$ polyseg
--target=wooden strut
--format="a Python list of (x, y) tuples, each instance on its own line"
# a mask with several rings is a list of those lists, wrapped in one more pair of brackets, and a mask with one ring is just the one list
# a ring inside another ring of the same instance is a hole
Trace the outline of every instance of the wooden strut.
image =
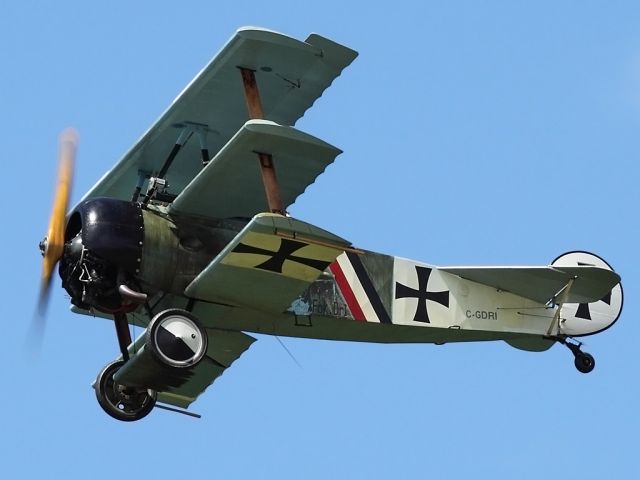
[[(256, 152), (260, 164), (262, 179), (267, 199), (269, 209), (272, 213), (285, 214), (284, 207), (281, 197), (272, 155), (265, 153)], [(248, 112), (250, 119), (263, 119), (264, 117), (259, 91), (255, 77), (255, 72), (250, 69), (239, 67), (241, 72)]]

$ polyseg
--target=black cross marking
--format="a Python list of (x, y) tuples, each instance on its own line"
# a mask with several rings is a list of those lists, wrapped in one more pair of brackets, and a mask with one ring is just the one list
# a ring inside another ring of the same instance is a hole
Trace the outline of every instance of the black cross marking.
[(269, 256), (269, 259), (254, 267), (261, 269), (282, 274), (283, 265), (285, 261), (290, 261), (302, 264), (318, 270), (323, 271), (329, 266), (331, 262), (304, 257), (294, 256), (293, 253), (309, 244), (282, 238), (279, 248), (276, 252), (269, 250), (240, 243), (234, 248), (233, 253), (255, 254)]
[[(580, 303), (576, 312), (575, 317), (584, 319), (588, 320), (592, 320), (590, 312), (589, 303)], [(600, 300), (608, 305), (611, 305), (611, 291)]]
[(449, 308), (449, 291), (433, 292), (428, 292), (427, 289), (428, 282), (432, 269), (419, 266), (415, 266), (418, 279), (418, 288), (417, 290), (396, 282), (395, 299), (406, 298), (418, 298), (418, 304), (414, 317), (414, 321), (426, 323), (430, 323), (427, 308), (427, 301), (433, 301)]
[[(588, 320), (592, 320), (588, 303), (582, 303), (578, 305), (578, 307), (575, 316), (576, 318), (580, 318)], [(604, 301), (607, 305), (611, 305), (611, 292), (607, 293), (600, 301)], [(587, 263), (577, 262), (579, 266), (595, 266), (595, 265)]]

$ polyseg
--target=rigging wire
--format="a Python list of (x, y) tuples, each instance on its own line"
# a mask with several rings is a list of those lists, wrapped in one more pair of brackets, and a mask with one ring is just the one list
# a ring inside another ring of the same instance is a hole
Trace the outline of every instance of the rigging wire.
[(300, 369), (302, 369), (302, 366), (280, 338), (279, 336), (275, 335), (274, 335), (277, 340), (287, 353)]

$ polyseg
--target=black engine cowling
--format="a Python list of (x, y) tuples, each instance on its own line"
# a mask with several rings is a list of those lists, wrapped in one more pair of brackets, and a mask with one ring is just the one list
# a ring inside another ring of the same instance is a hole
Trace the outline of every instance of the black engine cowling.
[(236, 235), (247, 223), (242, 219), (204, 220), (165, 214), (149, 209), (144, 209), (137, 203), (110, 198), (94, 198), (81, 203), (70, 215), (65, 234), (65, 244), (59, 270), (63, 286), (71, 297), (71, 303), (88, 311), (93, 308), (106, 313), (125, 313), (135, 310), (148, 296), (162, 292), (181, 295), (189, 284)]
[(133, 282), (140, 267), (144, 237), (144, 222), (140, 204), (109, 198), (95, 198), (82, 203), (71, 213), (65, 234), (65, 246), (59, 269), (63, 286), (71, 297), (72, 303), (81, 308), (88, 309), (92, 307), (108, 313), (121, 312), (135, 307), (122, 298), (118, 290), (119, 285)]

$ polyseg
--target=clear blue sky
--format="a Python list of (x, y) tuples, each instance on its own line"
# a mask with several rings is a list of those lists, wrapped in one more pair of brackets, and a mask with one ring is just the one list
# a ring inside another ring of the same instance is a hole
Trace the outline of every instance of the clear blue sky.
[[(353, 2), (327, 0), (311, 3), (275, 0), (267, 2), (79, 2), (4, 2), (0, 8), (0, 125), (3, 136), (2, 322), (7, 340), (1, 349), (0, 466), (3, 478), (178, 478), (378, 479), (433, 478), (640, 478), (637, 454), (638, 410), (639, 272), (640, 3), (632, 1), (547, 1)], [(393, 346), (283, 339), (303, 367), (299, 369), (274, 338), (263, 337), (192, 407), (204, 417), (199, 421), (160, 411), (133, 425), (116, 422), (100, 411), (89, 386), (99, 369), (118, 354), (112, 323), (71, 314), (57, 280), (40, 364), (25, 363), (23, 344), (37, 296), (40, 261), (37, 245), (45, 230), (50, 209), (58, 133), (69, 124), (80, 130), (81, 142), (74, 194), (75, 201), (123, 154), (239, 26), (260, 25), (303, 39), (313, 30), (356, 49), (361, 54), (297, 125), (345, 151), (291, 210), (295, 216), (328, 229), (365, 248), (439, 264), (546, 264), (565, 250), (586, 249), (602, 255), (622, 274), (626, 297), (622, 318), (610, 331), (587, 339), (587, 350), (596, 356), (596, 371), (586, 376), (575, 371), (569, 351), (559, 345), (544, 353), (520, 352), (503, 343)]]

